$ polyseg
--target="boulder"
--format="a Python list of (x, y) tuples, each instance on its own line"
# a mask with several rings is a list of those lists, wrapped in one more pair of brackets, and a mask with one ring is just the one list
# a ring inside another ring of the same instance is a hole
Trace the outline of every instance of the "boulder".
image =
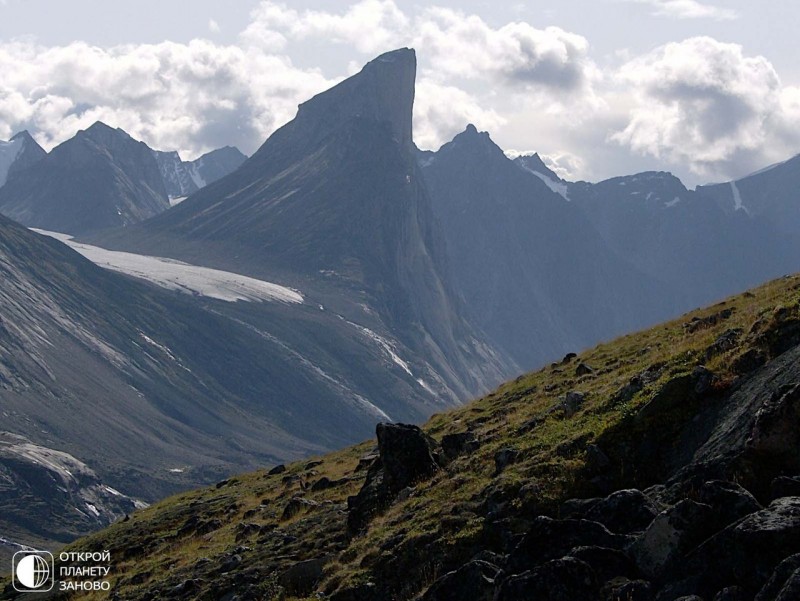
[[(772, 601), (778, 599), (784, 589), (791, 579), (796, 578), (800, 571), (800, 554), (795, 554), (784, 559), (775, 569), (767, 582), (756, 596), (754, 601)], [(800, 594), (796, 598), (800, 599)]]
[(560, 402), (558, 407), (563, 411), (565, 417), (572, 417), (582, 406), (586, 400), (586, 396), (583, 392), (571, 391), (566, 393), (564, 399)]
[(584, 546), (571, 549), (569, 556), (580, 560), (588, 564), (596, 574), (598, 582), (603, 583), (616, 578), (635, 579), (638, 575), (638, 570), (630, 558), (620, 550), (597, 546)]
[(287, 467), (283, 464), (279, 464), (270, 469), (267, 474), (271, 476), (272, 475), (276, 475), (281, 474), (286, 471)]
[(519, 457), (519, 451), (511, 448), (504, 448), (495, 453), (494, 457), (495, 467), (495, 474), (499, 474), (501, 472), (508, 466), (516, 462)]
[(438, 579), (434, 583), (422, 597), (422, 601), (460, 601), (467, 599), (474, 601), (492, 601), (496, 585), (502, 572), (496, 565), (482, 560), (472, 560), (457, 570), (448, 573)]
[(301, 596), (307, 596), (313, 593), (317, 584), (322, 579), (324, 567), (329, 559), (326, 558), (316, 558), (298, 562), (292, 565), (282, 573), (279, 579), (279, 584), (284, 588), (286, 593), (290, 595)]
[(496, 601), (598, 601), (599, 589), (592, 569), (585, 563), (570, 556), (549, 561), (538, 567), (507, 579), (502, 583), (494, 600)]
[(444, 455), (449, 461), (461, 455), (471, 453), (478, 449), (479, 444), (472, 432), (468, 431), (463, 433), (450, 434), (443, 436), (441, 445)]
[(610, 459), (597, 444), (589, 444), (586, 448), (586, 468), (590, 473), (595, 474), (606, 470), (610, 465)]
[(738, 327), (734, 329), (728, 329), (717, 338), (705, 351), (705, 359), (708, 360), (716, 356), (724, 353), (736, 347), (739, 339), (744, 331)]
[(595, 496), (594, 498), (580, 499), (570, 499), (562, 503), (559, 512), (559, 517), (563, 519), (569, 518), (578, 519), (584, 518), (587, 512), (596, 504), (604, 499)]
[(777, 597), (775, 601), (795, 601), (800, 599), (800, 570), (796, 570), (787, 580)]
[(789, 387), (785, 387), (775, 392), (771, 397), (757, 412), (754, 424), (747, 443), (750, 449), (759, 454), (778, 455), (784, 455), (788, 453), (797, 453), (797, 449), (800, 444), (800, 384)]
[(440, 469), (440, 450), (436, 441), (427, 435), (418, 427), (412, 425), (379, 423), (376, 428), (378, 444), (378, 458), (371, 461), (364, 484), (357, 495), (348, 497), (348, 532), (352, 535), (360, 532), (375, 515), (385, 509), (401, 492), (409, 489), (420, 481), (430, 477)]
[(581, 362), (577, 366), (575, 372), (576, 376), (580, 377), (581, 376), (592, 374), (595, 372), (595, 369), (585, 363)]
[(684, 500), (661, 512), (635, 541), (629, 549), (642, 573), (652, 579), (660, 579), (695, 546), (709, 534), (709, 528), (714, 516), (710, 506), (688, 500)]
[(636, 531), (642, 531), (650, 524), (659, 512), (659, 507), (640, 491), (635, 489), (618, 490), (592, 506), (585, 515), (586, 519), (601, 523), (611, 531), (620, 534), (629, 534)]
[(637, 411), (636, 416), (637, 421), (647, 420), (659, 417), (683, 405), (690, 397), (696, 383), (691, 374), (683, 374), (675, 377), (665, 382), (659, 390), (654, 394), (652, 398)]
[(401, 490), (433, 475), (440, 467), (434, 453), (438, 454), (436, 442), (422, 431), (419, 427), (413, 425), (381, 423), (376, 426), (379, 453), (385, 474), (385, 482), (391, 492), (396, 493)]
[(724, 586), (738, 585), (753, 593), (761, 589), (781, 562), (791, 555), (800, 553), (800, 497), (784, 497), (774, 501), (766, 508), (749, 515), (723, 529), (701, 545), (689, 558), (688, 570), (703, 577), (706, 591), (718, 589)]
[(319, 504), (315, 501), (298, 497), (293, 497), (286, 505), (281, 516), (281, 521), (285, 521), (293, 518), (302, 512), (317, 507)]
[(716, 529), (721, 529), (743, 517), (763, 508), (754, 497), (744, 488), (734, 482), (715, 480), (704, 482), (698, 492), (698, 501), (708, 505), (715, 511)]
[(603, 525), (593, 521), (568, 519), (558, 520), (543, 516), (535, 518), (530, 528), (511, 552), (508, 561), (508, 571), (512, 573), (531, 569), (549, 560), (565, 556), (574, 548), (584, 546), (600, 546), (621, 551), (630, 541), (629, 537), (612, 533)]
[(358, 493), (347, 498), (348, 509), (347, 528), (349, 534), (354, 535), (362, 531), (375, 515), (387, 507), (394, 497), (385, 483), (383, 466), (379, 457), (369, 467), (365, 481)]

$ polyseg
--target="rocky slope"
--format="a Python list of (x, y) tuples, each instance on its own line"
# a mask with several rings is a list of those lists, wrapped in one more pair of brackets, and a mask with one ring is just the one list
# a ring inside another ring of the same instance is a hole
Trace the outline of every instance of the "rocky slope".
[[(50, 541), (69, 542), (86, 533), (106, 526), (136, 509), (146, 507), (145, 503), (127, 496), (102, 482), (93, 470), (69, 454), (34, 444), (22, 436), (0, 431), (0, 507), (2, 511), (0, 521), (3, 535), (0, 541), (0, 560), (8, 566), (12, 554), (25, 547), (14, 541), (25, 540), (28, 545), (47, 545)], [(33, 508), (49, 499), (48, 515)]]
[(433, 417), (423, 428), (386, 424), (377, 427), (377, 440), (317, 458), (225, 480), (213, 488), (176, 496), (71, 546), (72, 550), (110, 550), (115, 561), (112, 595), (120, 599), (274, 599), (329, 598), (337, 601), (391, 599), (519, 601), (529, 599), (560, 601), (788, 600), (797, 598), (800, 549), (800, 474), (798, 390), (800, 383), (800, 276), (788, 277), (646, 331), (621, 338), (522, 377), (467, 407)]

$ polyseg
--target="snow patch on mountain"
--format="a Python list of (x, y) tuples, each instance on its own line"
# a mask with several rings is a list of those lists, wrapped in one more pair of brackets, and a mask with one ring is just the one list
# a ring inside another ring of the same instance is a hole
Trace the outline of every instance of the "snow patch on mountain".
[(39, 233), (52, 237), (66, 244), (99, 266), (146, 280), (168, 289), (217, 299), (229, 302), (241, 301), (274, 301), (299, 304), (304, 301), (303, 295), (298, 291), (276, 284), (229, 272), (189, 264), (167, 258), (148, 256), (109, 250), (77, 242), (70, 235), (42, 230), (33, 230)]
[(18, 138), (10, 141), (0, 141), (0, 186), (4, 185), (7, 179), (8, 173), (12, 165), (16, 160), (23, 148), (24, 143), (22, 138)]
[(748, 209), (744, 206), (741, 194), (735, 181), (731, 181), (730, 184), (733, 198), (734, 202), (734, 210), (737, 211), (742, 210), (749, 215)]
[(367, 328), (351, 322), (348, 322), (372, 340), (376, 342), (393, 363), (397, 365), (409, 375), (413, 377), (413, 374), (407, 362), (404, 361), (396, 352), (393, 344), (373, 331)]
[(567, 184), (553, 179), (547, 175), (529, 167), (524, 162), (520, 162), (521, 167), (541, 180), (550, 190), (561, 196), (566, 200), (569, 201), (568, 190)]
[(202, 168), (203, 164), (203, 159), (201, 158), (191, 164), (187, 170), (189, 176), (194, 183), (198, 189), (205, 187), (208, 184), (200, 173), (200, 169)]

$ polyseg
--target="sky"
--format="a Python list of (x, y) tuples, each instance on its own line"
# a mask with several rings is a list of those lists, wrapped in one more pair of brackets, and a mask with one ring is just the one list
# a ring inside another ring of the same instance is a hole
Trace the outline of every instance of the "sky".
[(319, 1), (217, 0), (0, 0), (0, 141), (25, 128), (48, 150), (100, 119), (161, 150), (178, 150), (186, 160), (223, 145), (234, 145), (250, 155), (278, 127), (294, 117), (298, 104), (359, 70), (363, 64), (383, 52), (405, 46), (416, 48), (418, 65), (413, 134), (418, 147), (435, 150), (472, 122), (510, 154), (537, 151), (561, 177), (593, 181), (651, 169), (675, 172), (688, 186), (737, 178), (800, 153), (800, 68), (794, 24), (800, 21), (800, 2), (785, 0), (758, 3), (735, 0), (578, 0), (507, 2), (478, 0), (421, 2), (394, 0)]

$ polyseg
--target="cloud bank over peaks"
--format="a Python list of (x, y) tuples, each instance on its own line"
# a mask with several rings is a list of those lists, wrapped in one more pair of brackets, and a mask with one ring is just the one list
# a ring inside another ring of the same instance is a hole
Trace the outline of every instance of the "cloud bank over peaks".
[(768, 163), (795, 151), (800, 142), (796, 127), (789, 126), (798, 122), (798, 88), (784, 87), (770, 62), (762, 56), (747, 57), (739, 45), (720, 42), (710, 37), (696, 37), (680, 42), (667, 44), (624, 64), (617, 73), (617, 84), (630, 91), (633, 101), (627, 126), (612, 136), (614, 140), (637, 151), (680, 164), (687, 164), (697, 174), (723, 177), (751, 164)]
[[(438, 5), (407, 7), (391, 0), (363, 0), (311, 10), (267, 0), (258, 3), (233, 45), (198, 38), (190, 42), (98, 47), (82, 42), (48, 48), (29, 38), (0, 42), (0, 140), (26, 128), (48, 149), (100, 119), (159, 149), (179, 150), (186, 160), (229, 143), (251, 154), (275, 129), (295, 116), (297, 105), (341, 80), (379, 53), (406, 45), (417, 49), (418, 67), (414, 136), (420, 148), (436, 149), (472, 122), (505, 148), (533, 148), (553, 160), (559, 174), (570, 179), (595, 179), (646, 168), (669, 169), (694, 182), (738, 176), (796, 153), (800, 144), (800, 88), (784, 85), (767, 58), (749, 55), (744, 47), (707, 37), (690, 37), (638, 53), (622, 48), (615, 54), (596, 57), (589, 38), (563, 28), (518, 20), (490, 22), (481, 15)], [(685, 19), (731, 19), (736, 15), (709, 3), (692, 0), (617, 0), (617, 4), (647, 4), (655, 15)], [(220, 36), (215, 21), (201, 35)]]

